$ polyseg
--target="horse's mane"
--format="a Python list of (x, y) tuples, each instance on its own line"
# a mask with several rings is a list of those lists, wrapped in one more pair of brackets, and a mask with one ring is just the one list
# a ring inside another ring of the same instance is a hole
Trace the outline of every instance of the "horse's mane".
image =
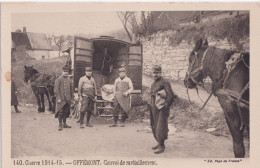
[(39, 73), (38, 70), (37, 70), (33, 68), (31, 72), (33, 74), (38, 74)]
[(223, 74), (224, 71), (226, 67), (225, 62), (229, 60), (230, 58), (234, 53), (234, 51), (225, 49), (220, 49), (213, 46), (210, 46), (206, 54), (205, 61), (205, 72), (206, 70), (213, 81), (213, 82), (217, 82), (222, 78)]
[(28, 67), (26, 70), (30, 77), (31, 83), (32, 85), (37, 86), (41, 86), (54, 85), (55, 79), (56, 78), (55, 74), (49, 74), (41, 73), (36, 69), (35, 69), (32, 67)]

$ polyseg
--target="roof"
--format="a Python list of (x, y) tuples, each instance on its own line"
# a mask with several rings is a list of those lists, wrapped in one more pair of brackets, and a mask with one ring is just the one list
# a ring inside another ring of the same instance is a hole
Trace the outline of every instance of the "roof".
[(176, 24), (181, 20), (188, 18), (192, 16), (197, 12), (195, 11), (152, 11), (151, 13), (155, 23), (156, 22), (157, 22), (162, 19), (166, 19), (165, 21), (171, 22), (172, 24)]
[(205, 17), (205, 16), (221, 14), (222, 13), (233, 12), (235, 11), (152, 11), (151, 14), (154, 21), (154, 25), (175, 25), (179, 23), (184, 21), (193, 20), (194, 18), (195, 17), (201, 15)]
[(13, 32), (11, 33), (12, 39), (12, 47), (15, 48), (18, 46), (25, 45), (26, 47), (26, 49), (32, 49), (30, 42), (26, 33), (17, 32)]
[(51, 44), (49, 42), (45, 34), (43, 33), (28, 33), (30, 32), (26, 33), (30, 42), (32, 49), (50, 50), (52, 50)]
[(188, 18), (183, 18), (185, 19), (180, 20), (180, 22), (191, 20), (193, 20), (194, 17), (201, 15), (203, 17), (212, 16), (213, 15), (217, 15), (222, 13), (226, 13), (233, 12), (235, 11), (198, 11), (194, 13), (194, 15)]
[(31, 50), (52, 50), (51, 44), (49, 42), (45, 34), (43, 33), (37, 33), (25, 32), (27, 33), (19, 32), (12, 32), (12, 37), (13, 47), (24, 45), (26, 45), (26, 49)]
[(100, 36), (102, 37), (95, 38), (91, 38), (91, 40), (96, 41), (109, 41), (121, 43), (126, 44), (131, 44), (126, 41), (123, 41), (118, 39), (112, 38), (108, 36)]

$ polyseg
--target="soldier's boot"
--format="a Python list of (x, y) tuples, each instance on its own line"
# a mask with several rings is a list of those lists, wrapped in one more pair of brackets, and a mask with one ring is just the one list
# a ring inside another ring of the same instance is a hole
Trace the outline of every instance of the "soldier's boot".
[(156, 150), (160, 144), (159, 142), (156, 146), (152, 147), (153, 150)]
[(92, 114), (92, 112), (87, 112), (87, 119), (86, 126), (89, 127), (93, 127), (93, 125), (89, 122), (90, 120), (90, 118)]
[(56, 105), (56, 98), (54, 96), (52, 99), (53, 104), (52, 105), (52, 110), (51, 114), (54, 114), (55, 113)]
[(58, 130), (61, 131), (62, 129), (62, 116), (59, 115), (58, 117), (59, 125)]
[(44, 107), (43, 105), (42, 110), (41, 112), (45, 112), (45, 105)]
[(159, 154), (163, 152), (164, 152), (164, 148), (160, 145), (160, 147), (159, 145), (154, 153), (156, 154)]
[(80, 112), (80, 117), (79, 121), (80, 125), (80, 128), (84, 128), (83, 123), (84, 115), (85, 113), (84, 112)]
[(121, 125), (119, 126), (124, 127), (125, 127), (125, 124), (124, 124), (127, 117), (125, 114), (123, 117), (122, 115)]
[(160, 142), (155, 152), (153, 153), (158, 154), (159, 154), (163, 152), (164, 152), (165, 148), (164, 141)]
[(17, 105), (14, 105), (14, 106), (16, 113), (21, 113), (21, 111), (19, 110)]
[(51, 102), (49, 100), (49, 109), (48, 109), (51, 113), (53, 108)]
[(161, 143), (161, 147), (164, 149), (165, 149), (165, 145), (163, 140)]
[(118, 116), (114, 116), (114, 123), (108, 127), (116, 127), (117, 125)]
[(71, 126), (67, 125), (66, 121), (66, 117), (64, 117), (63, 120), (63, 128), (71, 128)]
[[(160, 145), (160, 144), (159, 142), (156, 146), (152, 147), (153, 150), (156, 150)], [(164, 142), (161, 146), (163, 146), (161, 147), (165, 149), (165, 147)]]

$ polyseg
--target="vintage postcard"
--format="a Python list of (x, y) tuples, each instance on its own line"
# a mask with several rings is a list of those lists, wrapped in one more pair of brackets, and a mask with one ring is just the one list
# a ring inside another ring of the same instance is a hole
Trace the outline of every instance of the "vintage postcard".
[(259, 68), (259, 36), (260, 24), (259, 17), (260, 3), (201, 3), (197, 2), (175, 3), (147, 3), (143, 2), (127, 3), (85, 3), (81, 2), (47, 3), (39, 2), (9, 3), (1, 3), (1, 61), (2, 167), (110, 167), (231, 167), (256, 167), (259, 163), (259, 140), (258, 85), (260, 81), (258, 74)]

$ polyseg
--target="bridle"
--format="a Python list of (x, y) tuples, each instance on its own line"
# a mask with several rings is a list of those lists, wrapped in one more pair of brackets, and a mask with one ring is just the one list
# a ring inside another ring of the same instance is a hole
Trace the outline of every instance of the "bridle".
[[(226, 89), (227, 82), (230, 78), (230, 73), (234, 70), (238, 63), (238, 62), (242, 61), (245, 67), (249, 68), (249, 64), (248, 66), (243, 58), (243, 55), (240, 54), (240, 59), (235, 60), (235, 61), (228, 64), (226, 63), (228, 65), (227, 69), (223, 72), (224, 74), (217, 84), (216, 89), (212, 91), (208, 98), (201, 109), (199, 110), (202, 110), (205, 106), (210, 98), (213, 94), (219, 96), (226, 96), (230, 99), (228, 101), (234, 102), (237, 106), (238, 108), (238, 112), (240, 119), (240, 130), (244, 129), (243, 128), (244, 122), (241, 110), (241, 107), (248, 108), (249, 110), (249, 101), (241, 99), (244, 94), (249, 88), (249, 81), (240, 92), (234, 91), (231, 89)], [(198, 65), (198, 52), (193, 51), (195, 55), (195, 59), (193, 59), (193, 60), (187, 74), (188, 79), (191, 79), (196, 85), (199, 84), (199, 81), (195, 80), (193, 75), (197, 74), (200, 70), (203, 75), (203, 78), (207, 77), (206, 76), (205, 72), (203, 70), (204, 61), (209, 48), (209, 46), (205, 51), (201, 60), (201, 65), (196, 68), (193, 70), (195, 63)]]
[[(202, 57), (200, 66), (196, 68), (192, 71), (193, 67), (195, 64), (196, 62), (196, 65), (200, 64), (198, 62), (198, 52), (194, 51), (193, 50), (195, 57), (195, 59), (193, 59), (191, 66), (188, 71), (188, 79), (191, 79), (193, 83), (197, 84), (196, 85), (200, 83), (200, 81), (198, 81), (195, 79), (194, 79), (193, 75), (198, 74), (196, 73), (201, 72), (203, 74), (203, 78), (202, 78), (203, 80), (206, 76), (205, 72), (203, 71), (204, 61), (209, 48), (208, 46), (202, 56)], [(201, 109), (199, 110), (202, 110), (205, 106), (213, 94), (213, 92), (211, 92), (211, 93), (207, 99), (204, 103)], [(202, 101), (199, 95), (197, 86), (195, 87), (198, 95), (201, 101)], [(187, 88), (187, 92), (189, 100), (190, 100), (188, 92), (188, 86)]]
[(198, 81), (195, 79), (194, 79), (193, 75), (197, 74), (200, 71), (203, 75), (203, 77), (207, 77), (206, 76), (203, 70), (204, 62), (207, 52), (209, 48), (210, 47), (206, 48), (205, 52), (204, 53), (201, 61), (201, 65), (193, 70), (192, 70), (195, 64), (197, 65), (199, 64), (198, 61), (198, 52), (194, 51), (193, 51), (195, 56), (195, 60), (194, 58), (191, 64), (191, 66), (188, 71), (188, 75), (187, 73), (189, 79), (191, 79), (196, 85), (200, 83), (200, 81)]

